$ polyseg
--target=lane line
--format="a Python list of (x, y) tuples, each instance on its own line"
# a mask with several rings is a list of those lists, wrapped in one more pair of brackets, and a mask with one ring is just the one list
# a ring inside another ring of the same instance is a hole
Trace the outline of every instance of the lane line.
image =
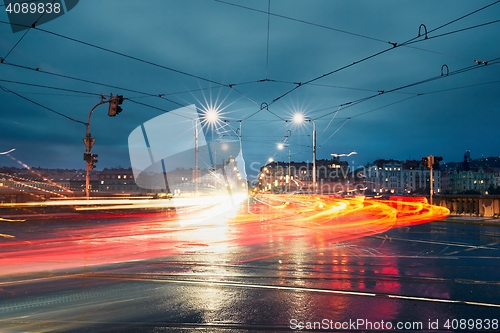
[(376, 297), (407, 300), (424, 301), (428, 302), (445, 303), (464, 304), (488, 307), (496, 307), (500, 308), (500, 304), (479, 302), (461, 300), (457, 300), (434, 298), (398, 295), (377, 293), (337, 290), (332, 289), (312, 288), (302, 287), (284, 286), (266, 285), (242, 283), (215, 281), (206, 281), (190, 279), (186, 280), (162, 279), (156, 279), (148, 277), (122, 277), (93, 274), (92, 277), (96, 278), (111, 279), (120, 279), (166, 283), (187, 284), (210, 286), (217, 286), (260, 289), (277, 290), (281, 290), (301, 292), (307, 292), (333, 294), (353, 296)]

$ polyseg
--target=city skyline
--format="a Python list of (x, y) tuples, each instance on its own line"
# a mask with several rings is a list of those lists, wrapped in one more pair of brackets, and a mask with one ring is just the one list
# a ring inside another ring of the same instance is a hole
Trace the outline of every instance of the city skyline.
[[(141, 6), (128, 1), (102, 3), (97, 11), (95, 2), (81, 2), (65, 15), (30, 30), (12, 33), (5, 10), (0, 15), (0, 68), (1, 78), (0, 151), (16, 148), (10, 155), (29, 166), (81, 168), (86, 164), (83, 160), (85, 128), (88, 112), (104, 96), (124, 95), (123, 112), (115, 117), (107, 117), (107, 104), (97, 107), (92, 117), (92, 136), (97, 139), (91, 153), (99, 154), (98, 169), (114, 166), (130, 167), (127, 139), (133, 129), (163, 113), (191, 104), (202, 110), (218, 110), (223, 125), (239, 131), (246, 163), (266, 163), (268, 157), (288, 161), (288, 149), (277, 149), (277, 143), (287, 143), (293, 160), (312, 161), (312, 124), (305, 122), (301, 126), (292, 122), (293, 114), (300, 112), (314, 120), (317, 126), (317, 159), (330, 158), (331, 154), (358, 152), (347, 161), (360, 166), (380, 158), (419, 159), (430, 154), (443, 156), (445, 162), (459, 161), (465, 150), (471, 150), (474, 156), (498, 156), (497, 126), (499, 119), (498, 85), (500, 44), (496, 33), (498, 4), (492, 1), (446, 1), (404, 4), (393, 1), (373, 3), (344, 3), (317, 1), (312, 5), (297, 1), (191, 1), (182, 2), (152, 2)], [(6, 156), (0, 156), (0, 165), (20, 165)], [(166, 132), (164, 144), (179, 144), (170, 140)], [(192, 133), (186, 133), (186, 140), (192, 140)]]

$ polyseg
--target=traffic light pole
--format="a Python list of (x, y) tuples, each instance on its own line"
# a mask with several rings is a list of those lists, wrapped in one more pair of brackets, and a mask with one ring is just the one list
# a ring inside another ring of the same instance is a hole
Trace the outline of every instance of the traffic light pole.
[(433, 172), (434, 156), (431, 155), (427, 158), (429, 158), (429, 162), (430, 176), (430, 205), (434, 204), (433, 203)]
[(91, 154), (91, 150), (94, 143), (96, 139), (91, 137), (90, 128), (91, 120), (91, 116), (93, 112), (98, 106), (106, 103), (110, 103), (108, 111), (108, 116), (112, 117), (120, 113), (123, 109), (118, 105), (121, 105), (123, 101), (123, 96), (119, 95), (117, 96), (111, 95), (108, 101), (105, 96), (101, 94), (101, 101), (94, 106), (90, 111), (88, 115), (88, 119), (86, 125), (86, 136), (83, 140), (86, 147), (86, 151), (84, 155), (84, 159), (86, 162), (86, 169), (85, 190), (86, 198), (90, 200), (90, 171), (95, 167), (94, 164), (96, 161), (97, 155)]
[[(85, 156), (90, 156), (92, 147), (96, 139), (91, 137), (90, 128), (91, 116), (96, 107), (105, 103), (110, 102), (105, 100), (105, 96), (101, 94), (101, 101), (94, 106), (90, 111), (88, 115), (88, 119), (86, 125), (86, 137), (83, 139), (85, 144), (86, 148)], [(86, 162), (86, 169), (85, 190), (86, 198), (90, 200), (90, 171), (92, 168), (92, 159), (87, 157)]]
[[(430, 175), (429, 179), (430, 183), (430, 197), (429, 195), (430, 201), (429, 199), (431, 206), (433, 203), (433, 196), (434, 192), (433, 187), (433, 165), (436, 164), (439, 166), (439, 162), (440, 162), (444, 159), (440, 156), (436, 156), (430, 155), (427, 157), (422, 158), (422, 163), (427, 166), (430, 170)], [(439, 191), (439, 186), (438, 188), (438, 193)], [(438, 166), (438, 170), (440, 170), (439, 168)]]

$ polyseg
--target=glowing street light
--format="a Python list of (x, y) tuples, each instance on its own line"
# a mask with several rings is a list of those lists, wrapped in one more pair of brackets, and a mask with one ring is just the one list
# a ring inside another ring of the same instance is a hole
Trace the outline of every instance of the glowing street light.
[(293, 118), (293, 121), (297, 124), (302, 124), (305, 120), (309, 121), (313, 123), (313, 133), (312, 137), (313, 143), (312, 142), (313, 158), (313, 185), (315, 193), (317, 191), (316, 170), (316, 125), (313, 119), (304, 115), (301, 113), (296, 113)]
[[(283, 143), (278, 143), (277, 147), (279, 151), (280, 150), (283, 150), (286, 146), (288, 149), (288, 170), (287, 174), (288, 180), (287, 178), (288, 188), (288, 192), (290, 192), (291, 176), (291, 160), (290, 147), (288, 144), (286, 145)], [(291, 133), (290, 129), (289, 131), (288, 129), (287, 133), (289, 132)], [(289, 136), (290, 135), (287, 135), (287, 139)]]
[[(198, 121), (199, 119), (195, 119), (195, 123), (194, 125), (195, 131), (194, 135), (195, 141), (195, 170), (194, 174), (195, 188), (195, 195), (199, 194), (198, 193), (199, 169), (199, 144)], [(205, 121), (213, 126), (218, 122), (219, 118), (219, 111), (213, 108), (208, 108), (203, 115)]]
[(302, 113), (295, 113), (293, 117), (293, 121), (297, 124), (302, 124), (306, 118)]
[(219, 119), (219, 114), (217, 110), (212, 108), (210, 108), (205, 112), (204, 116), (207, 122), (211, 124), (216, 124)]

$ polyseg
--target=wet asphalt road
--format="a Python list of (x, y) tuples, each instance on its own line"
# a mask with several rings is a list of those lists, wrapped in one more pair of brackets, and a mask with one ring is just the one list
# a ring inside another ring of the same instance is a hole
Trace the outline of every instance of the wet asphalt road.
[[(0, 332), (246, 332), (305, 331), (364, 331), (389, 328), (393, 331), (477, 331), (481, 329), (492, 332), (499, 330), (500, 306), (500, 222), (482, 224), (478, 221), (450, 220), (394, 229), (361, 238), (342, 241), (316, 238), (313, 245), (310, 239), (287, 237), (260, 237), (258, 242), (237, 242), (229, 237), (204, 243), (200, 241), (208, 232), (202, 228), (181, 228), (181, 233), (197, 233), (192, 242), (170, 239), (162, 249), (148, 248), (150, 239), (141, 242), (142, 234), (126, 235), (122, 237), (134, 237), (138, 248), (123, 258), (113, 254), (116, 234), (106, 244), (99, 256), (108, 255), (106, 264), (90, 259), (67, 266), (58, 266), (56, 258), (40, 270), (29, 271), (37, 255), (46, 260), (44, 254), (55, 248), (64, 262), (65, 254), (92, 243), (97, 235), (71, 240), (71, 247), (63, 239), (54, 238), (37, 252), (30, 252), (31, 262), (19, 258), (18, 267), (30, 267), (21, 273), (13, 274), (16, 262), (4, 266), (0, 279)], [(38, 240), (43, 243), (56, 230), (74, 235), (83, 232), (88, 222), (61, 219), (55, 223), (3, 224), (3, 234), (16, 236), (17, 243), (9, 251), (22, 251)], [(126, 234), (126, 218), (100, 222), (104, 229)], [(142, 258), (135, 253), (148, 254)], [(2, 259), (10, 255), (4, 251)]]

